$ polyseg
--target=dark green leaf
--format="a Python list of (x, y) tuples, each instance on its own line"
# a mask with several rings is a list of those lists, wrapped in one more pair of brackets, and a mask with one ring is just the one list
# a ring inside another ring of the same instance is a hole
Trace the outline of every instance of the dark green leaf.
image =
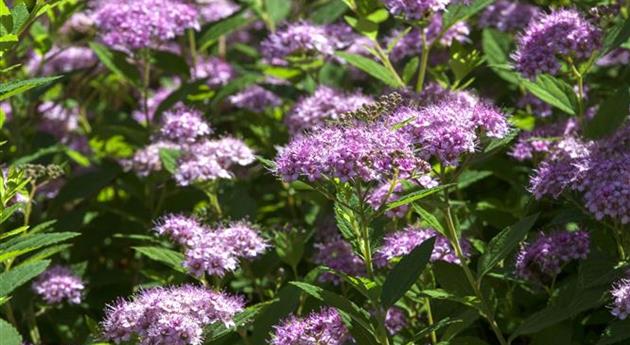
[(518, 84), (519, 80), (518, 74), (501, 66), (508, 66), (509, 60), (509, 54), (511, 38), (509, 34), (493, 29), (486, 28), (482, 34), (482, 46), (484, 54), (490, 68), (503, 79), (513, 84)]
[(290, 13), (291, 9), (291, 4), (292, 4), (291, 0), (265, 0), (265, 7), (269, 16), (275, 23), (279, 23), (285, 20)]
[(0, 85), (0, 101), (4, 100), (15, 95), (19, 94), (34, 88), (45, 85), (54, 81), (62, 77), (60, 76), (55, 76), (51, 77), (36, 78), (24, 80), (7, 82)]
[(403, 80), (408, 85), (413, 78), (414, 77), (419, 65), (420, 60), (419, 57), (414, 57), (405, 65), (402, 76)]
[(533, 226), (538, 218), (539, 214), (535, 214), (524, 218), (515, 224), (504, 229), (491, 240), (486, 249), (486, 251), (479, 261), (478, 273), (478, 277), (481, 277), (488, 273), (498, 264), (510, 254), (526, 236), (528, 232)]
[(152, 55), (155, 65), (160, 69), (167, 72), (182, 76), (188, 76), (190, 73), (190, 69), (186, 61), (179, 55), (166, 51), (153, 51)]
[(630, 109), (630, 88), (627, 86), (622, 86), (614, 95), (601, 104), (594, 118), (585, 123), (584, 134), (587, 138), (594, 139), (598, 139), (606, 136), (612, 133), (619, 128), (628, 117), (628, 109)]
[(10, 324), (2, 319), (0, 319), (0, 339), (2, 339), (2, 345), (22, 345), (22, 338), (18, 331)]
[(43, 260), (18, 266), (8, 271), (0, 273), (0, 297), (9, 295), (14, 290), (40, 274), (47, 268), (50, 263), (50, 260)]
[(337, 52), (337, 55), (352, 65), (390, 86), (395, 87), (400, 87), (404, 86), (402, 82), (394, 75), (387, 69), (374, 60), (359, 55), (342, 52)]
[(432, 332), (437, 331), (449, 325), (463, 322), (463, 320), (457, 319), (451, 319), (450, 317), (446, 317), (425, 328), (418, 333), (414, 337), (414, 341), (419, 342), (421, 341)]
[(424, 270), (431, 257), (436, 237), (432, 237), (424, 242), (402, 258), (389, 272), (383, 285), (381, 296), (381, 303), (386, 309), (393, 305), (413, 286)]
[(616, 321), (609, 325), (604, 331), (601, 337), (597, 343), (597, 345), (604, 345), (619, 344), (623, 341), (630, 339), (630, 319), (620, 321)]
[(535, 82), (527, 79), (521, 79), (521, 84), (530, 92), (545, 102), (571, 115), (576, 115), (578, 102), (577, 97), (572, 87), (562, 80), (547, 74), (543, 74), (538, 76)]
[(620, 22), (609, 30), (605, 35), (603, 40), (603, 44), (601, 52), (601, 55), (605, 55), (612, 50), (618, 47), (625, 42), (630, 38), (630, 18), (626, 18), (624, 22)]
[(184, 260), (184, 255), (180, 253), (166, 248), (158, 247), (143, 246), (141, 247), (133, 247), (134, 250), (147, 257), (151, 259), (165, 264), (175, 270), (179, 272), (185, 273), (186, 271), (182, 264)]
[(462, 189), (466, 188), (471, 185), (492, 175), (492, 171), (465, 170), (459, 177), (457, 185), (458, 189)]
[(203, 32), (199, 41), (199, 46), (201, 50), (204, 50), (211, 45), (215, 41), (222, 36), (226, 35), (248, 24), (252, 19), (247, 16), (249, 15), (245, 12), (241, 12), (233, 16), (218, 22), (208, 27), (208, 29)]
[(348, 10), (347, 6), (340, 0), (332, 0), (314, 10), (310, 17), (311, 21), (317, 24), (327, 24), (331, 23), (335, 21)]
[(94, 42), (90, 42), (89, 45), (101, 62), (110, 70), (124, 80), (129, 82), (137, 87), (141, 87), (141, 75), (137, 68), (128, 61), (128, 56), (121, 52), (108, 49), (107, 47), (99, 43)]

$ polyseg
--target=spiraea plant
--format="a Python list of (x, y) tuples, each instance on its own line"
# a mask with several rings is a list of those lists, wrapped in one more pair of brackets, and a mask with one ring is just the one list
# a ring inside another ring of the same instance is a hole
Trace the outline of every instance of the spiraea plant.
[(527, 344), (592, 345), (630, 344), (630, 2), (619, 0), (560, 1), (534, 0), (0, 0), (0, 343), (4, 345), (523, 345)]

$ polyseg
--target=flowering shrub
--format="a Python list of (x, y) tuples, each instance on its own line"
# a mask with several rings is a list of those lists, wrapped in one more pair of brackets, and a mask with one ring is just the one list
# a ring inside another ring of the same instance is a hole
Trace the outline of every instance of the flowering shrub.
[(0, 344), (5, 345), (412, 345), (523, 345), (528, 344), (591, 345), (630, 344), (630, 1), (397, 0), (16, 0), (0, 2), (0, 161)]

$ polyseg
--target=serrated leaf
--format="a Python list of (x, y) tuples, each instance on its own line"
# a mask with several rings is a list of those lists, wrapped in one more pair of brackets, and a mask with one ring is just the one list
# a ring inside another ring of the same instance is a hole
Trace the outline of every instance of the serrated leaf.
[(52, 82), (62, 77), (60, 76), (54, 76), (52, 77), (48, 77), (28, 79), (27, 80), (13, 81), (0, 85), (0, 101), (4, 100), (8, 98), (24, 92), (34, 88), (42, 86)]
[(538, 213), (524, 218), (515, 224), (507, 227), (504, 229), (491, 240), (486, 248), (486, 251), (479, 261), (477, 276), (481, 277), (490, 272), (494, 267), (511, 253), (525, 237), (529, 231), (533, 226), (538, 218), (539, 214)]
[(577, 115), (576, 111), (578, 102), (577, 97), (572, 87), (562, 80), (547, 74), (542, 74), (537, 77), (535, 81), (533, 81), (526, 79), (521, 79), (521, 84), (531, 93), (543, 101), (571, 115)]
[(151, 259), (165, 264), (175, 270), (179, 272), (186, 273), (186, 269), (181, 265), (184, 260), (184, 255), (180, 253), (166, 248), (149, 246), (141, 246), (132, 248), (137, 251), (137, 252)]
[(381, 303), (386, 309), (395, 304), (414, 284), (423, 272), (431, 257), (435, 241), (435, 237), (426, 240), (420, 245), (413, 249), (409, 254), (404, 256), (388, 273), (381, 292)]
[(58, 232), (60, 233), (31, 234), (10, 240), (0, 245), (0, 250), (3, 252), (0, 255), (0, 261), (14, 258), (30, 252), (39, 248), (57, 243), (79, 236), (81, 234), (74, 232)]
[(354, 66), (365, 72), (375, 78), (392, 87), (404, 87), (403, 83), (396, 78), (390, 71), (381, 65), (377, 62), (371, 59), (360, 55), (343, 52), (337, 52), (336, 55), (342, 58), (349, 63)]
[(0, 339), (2, 339), (2, 345), (22, 345), (22, 338), (18, 331), (10, 324), (2, 319), (0, 319)]
[(612, 133), (619, 128), (628, 117), (628, 109), (630, 109), (630, 89), (628, 86), (624, 85), (612, 96), (601, 104), (594, 118), (585, 123), (584, 133), (585, 137), (592, 139), (598, 139), (606, 136)]
[(50, 260), (44, 260), (20, 265), (8, 271), (0, 273), (0, 296), (7, 296), (14, 290), (40, 274), (47, 268), (50, 263)]

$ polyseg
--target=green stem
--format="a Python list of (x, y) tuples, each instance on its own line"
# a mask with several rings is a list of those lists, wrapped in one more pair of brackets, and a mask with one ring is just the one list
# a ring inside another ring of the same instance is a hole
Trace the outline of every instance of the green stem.
[(143, 91), (142, 89), (143, 102), (143, 106), (145, 114), (145, 119), (147, 128), (151, 128), (151, 116), (149, 113), (148, 99), (149, 97), (150, 70), (150, 62), (149, 53), (148, 49), (144, 49), (142, 53), (143, 72), (142, 79), (142, 83)]
[(389, 70), (394, 77), (399, 88), (405, 88), (406, 86), (404, 82), (392, 64), (389, 58), (378, 42), (375, 40), (373, 40), (375, 49), (377, 56), (385, 68)]
[(193, 67), (194, 69), (197, 65), (197, 54), (196, 41), (195, 34), (194, 30), (190, 29), (187, 30), (187, 35), (188, 37), (190, 54), (192, 62)]
[(417, 82), (416, 87), (416, 92), (418, 93), (422, 92), (426, 75), (426, 69), (427, 71), (429, 52), (430, 54), (431, 45), (427, 44), (426, 35), (423, 29), (422, 32), (421, 36), (422, 44), (422, 48), (420, 66), (418, 74)]
[[(434, 322), (431, 306), (429, 298), (425, 298), (425, 309), (426, 307), (427, 318), (429, 326), (433, 326)], [(435, 330), (432, 330), (430, 334), (431, 342), (432, 345), (436, 345), (438, 341), (437, 340), (437, 335)]]
[(460, 261), (467, 279), (474, 292), (481, 304), (481, 308), (485, 317), (490, 325), (497, 339), (501, 345), (506, 345), (508, 344), (495, 319), (494, 313), (491, 307), (487, 302), (481, 290), (481, 282), (477, 280), (472, 272), (466, 263), (466, 258), (463, 253), (457, 232), (455, 228), (450, 206), (448, 192), (446, 189), (444, 193), (446, 205), (446, 209), (445, 211), (450, 240), (451, 244), (455, 250), (457, 256)]

